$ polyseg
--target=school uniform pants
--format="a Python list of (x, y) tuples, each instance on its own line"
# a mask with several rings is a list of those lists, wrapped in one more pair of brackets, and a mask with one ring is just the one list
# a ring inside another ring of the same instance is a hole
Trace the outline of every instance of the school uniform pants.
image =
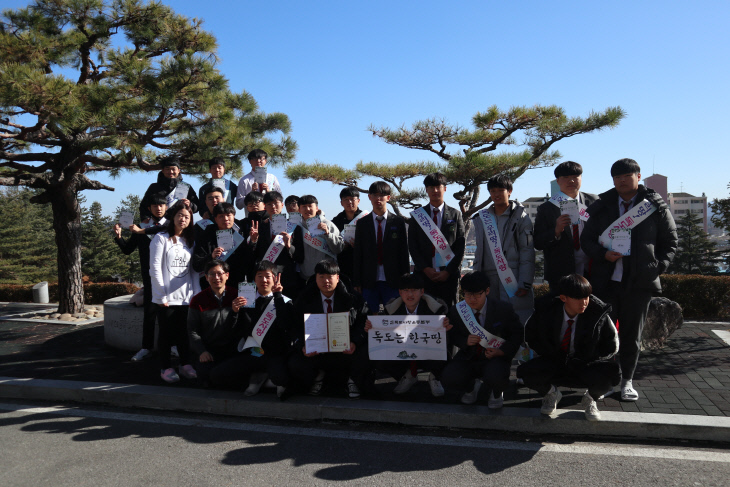
[(446, 391), (454, 391), (459, 393), (470, 392), (473, 388), (476, 379), (481, 379), (485, 387), (492, 390), (495, 397), (499, 396), (509, 385), (509, 378), (512, 359), (504, 356), (488, 359), (484, 356), (468, 358), (466, 352), (460, 350), (451, 362), (447, 364), (441, 375), (441, 382)]
[(289, 357), (288, 367), (292, 383), (297, 389), (307, 392), (314, 382), (320, 370), (324, 370), (325, 374), (330, 373), (340, 374), (345, 373), (349, 376), (361, 390), (366, 386), (366, 382), (371, 370), (367, 346), (357, 347), (353, 354), (335, 353), (323, 353), (310, 357), (305, 356), (301, 351), (297, 351)]
[(148, 272), (147, 274), (148, 278), (143, 280), (143, 325), (142, 348), (152, 351), (155, 345), (155, 328), (157, 319), (158, 305), (152, 302), (152, 287)]
[(216, 386), (230, 388), (239, 388), (248, 385), (251, 374), (263, 372), (267, 373), (270, 379), (275, 385), (285, 387), (289, 386), (289, 376), (287, 368), (287, 359), (286, 355), (268, 353), (258, 356), (251, 354), (252, 348), (237, 353), (212, 369), (210, 373), (210, 383)]
[(610, 317), (616, 324), (618, 320), (619, 338), (619, 362), (624, 380), (632, 380), (636, 369), (640, 352), (642, 334), (652, 295), (651, 291), (633, 288), (617, 281), (611, 281), (604, 296), (596, 294), (602, 300), (611, 305)]
[[(442, 282), (432, 282), (424, 273), (423, 276), (425, 293), (437, 298), (441, 299), (450, 307), (454, 305), (457, 301), (457, 292), (459, 281), (459, 275), (454, 276), (450, 275), (446, 281)], [(438, 270), (445, 270), (447, 267), (442, 267)]]
[(189, 307), (187, 305), (175, 306), (171, 305), (166, 307), (158, 305), (157, 312), (160, 330), (158, 341), (161, 368), (164, 370), (171, 367), (171, 348), (173, 344), (177, 345), (178, 349), (180, 365), (186, 365), (190, 364), (190, 356), (189, 339), (187, 333), (187, 315)]
[(592, 398), (596, 400), (610, 390), (620, 382), (621, 375), (618, 363), (612, 360), (588, 362), (569, 360), (564, 363), (544, 357), (537, 357), (520, 365), (517, 369), (517, 377), (523, 379), (525, 386), (536, 391), (543, 396), (547, 394), (552, 386), (586, 387)]

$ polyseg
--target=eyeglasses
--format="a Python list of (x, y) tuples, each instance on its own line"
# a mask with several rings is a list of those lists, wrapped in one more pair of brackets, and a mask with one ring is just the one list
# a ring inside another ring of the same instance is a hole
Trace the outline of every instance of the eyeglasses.
[(464, 294), (465, 298), (469, 299), (473, 298), (477, 298), (484, 294), (486, 292), (484, 291), (480, 291), (475, 293), (471, 292), (465, 292)]
[(217, 277), (219, 278), (224, 276), (228, 274), (227, 272), (219, 272), (215, 273), (208, 273), (207, 276), (213, 278), (213, 277)]

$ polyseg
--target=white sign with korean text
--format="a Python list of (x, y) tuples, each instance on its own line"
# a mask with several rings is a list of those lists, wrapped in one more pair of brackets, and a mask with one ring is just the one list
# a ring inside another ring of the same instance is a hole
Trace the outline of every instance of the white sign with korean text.
[(367, 317), (373, 326), (368, 333), (369, 356), (371, 360), (447, 360), (446, 332), (443, 326), (445, 315), (379, 315)]

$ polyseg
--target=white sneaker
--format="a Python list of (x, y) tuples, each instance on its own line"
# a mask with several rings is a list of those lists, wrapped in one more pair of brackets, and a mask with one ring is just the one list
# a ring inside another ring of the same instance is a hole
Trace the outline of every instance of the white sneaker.
[(463, 394), (460, 401), (464, 404), (473, 404), (477, 401), (478, 393), (482, 385), (482, 381), (479, 379), (475, 380), (473, 391)]
[(325, 371), (320, 369), (308, 393), (309, 395), (316, 396), (320, 395), (323, 387), (323, 382), (325, 375)]
[(150, 354), (150, 352), (148, 349), (142, 348), (133, 356), (131, 360), (134, 361), (140, 361), (142, 360)]
[(488, 408), (491, 409), (499, 409), (503, 407), (504, 400), (502, 392), (499, 397), (495, 397), (493, 392), (491, 392), (488, 401)]
[(269, 388), (273, 389), (277, 387), (271, 380), (272, 379), (267, 379), (263, 386), (265, 388)]
[(396, 386), (393, 391), (396, 394), (402, 394), (406, 392), (412, 388), (412, 386), (418, 382), (418, 378), (413, 376), (409, 369), (404, 375)]
[(171, 352), (170, 352), (173, 357), (178, 357), (179, 359), (179, 353), (176, 345), (171, 347)]
[(428, 380), (431, 392), (434, 397), (441, 397), (445, 395), (445, 392), (443, 387), (439, 380), (437, 380), (433, 373), (429, 373)]
[(639, 395), (637, 391), (633, 387), (632, 380), (626, 380), (622, 382), (621, 391), (621, 401), (636, 401), (639, 399)]
[(356, 384), (354, 383), (353, 379), (349, 378), (347, 384), (347, 390), (349, 398), (355, 399), (360, 397), (360, 391)]
[(584, 407), (586, 419), (590, 421), (598, 421), (601, 419), (601, 415), (598, 409), (597, 404), (590, 395), (586, 392), (581, 403), (582, 407)]
[(259, 392), (261, 388), (268, 378), (268, 374), (260, 372), (251, 374), (249, 385), (244, 392), (244, 396), (251, 396), (255, 395)]
[(562, 397), (562, 393), (554, 386), (552, 386), (551, 391), (546, 394), (543, 399), (541, 409), (541, 414), (549, 415), (553, 413), (556, 409), (559, 402)]

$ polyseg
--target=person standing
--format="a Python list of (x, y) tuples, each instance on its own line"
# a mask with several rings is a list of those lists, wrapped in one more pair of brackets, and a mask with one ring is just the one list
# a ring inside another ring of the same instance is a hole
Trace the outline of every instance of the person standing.
[(641, 177), (639, 164), (635, 160), (626, 158), (617, 161), (612, 165), (611, 172), (614, 188), (600, 194), (598, 199), (587, 210), (590, 215), (581, 237), (581, 245), (585, 252), (593, 261), (590, 280), (595, 296), (611, 305), (611, 317), (617, 324), (619, 332), (619, 360), (622, 374), (621, 399), (625, 401), (637, 401), (639, 396), (632, 383), (639, 356), (641, 337), (651, 297), (661, 291), (659, 276), (666, 271), (675, 255), (678, 243), (676, 227), (669, 208), (658, 193), (640, 184)]
[[(586, 208), (598, 199), (596, 195), (581, 192), (583, 166), (573, 161), (566, 161), (557, 166), (554, 172), (560, 191), (538, 207), (534, 227), (534, 249), (544, 251), (545, 278), (549, 283), (551, 294), (556, 294), (558, 281), (564, 276), (576, 273), (583, 276), (589, 271), (589, 258), (580, 246), (580, 235), (589, 216)], [(571, 216), (561, 210), (561, 201), (574, 200), (577, 204), (578, 223), (571, 221)]]
[(180, 377), (171, 364), (171, 346), (173, 342), (177, 344), (180, 361), (179, 374), (188, 379), (197, 379), (197, 373), (190, 363), (189, 342), (187, 331), (187, 313), (191, 298), (199, 291), (198, 280), (191, 265), (194, 242), (193, 211), (182, 202), (177, 202), (168, 212), (169, 219), (166, 231), (156, 234), (150, 245), (150, 269), (152, 288), (152, 302), (158, 305), (158, 319), (160, 330), (158, 344), (161, 366), (161, 378), (169, 383), (179, 382)]

